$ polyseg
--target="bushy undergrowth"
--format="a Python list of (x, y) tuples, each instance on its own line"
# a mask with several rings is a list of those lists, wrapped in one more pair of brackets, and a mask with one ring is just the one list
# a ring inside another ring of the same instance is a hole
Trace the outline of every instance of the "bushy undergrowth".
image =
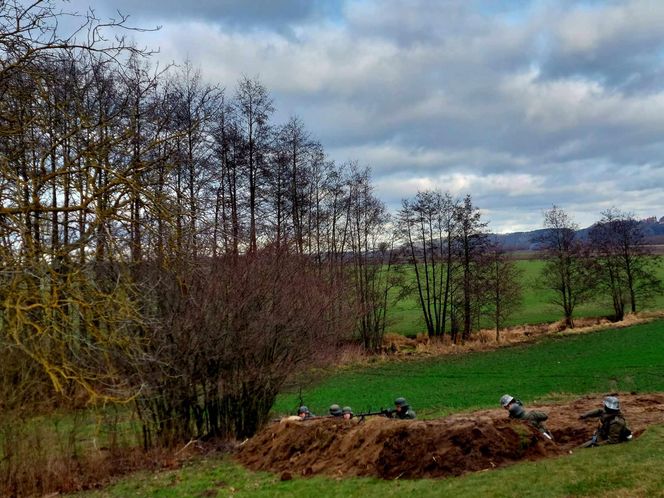
[(41, 495), (58, 490), (73, 490), (85, 488), (92, 483), (105, 481), (111, 476), (129, 468), (143, 468), (150, 463), (145, 454), (136, 450), (140, 438), (136, 425), (126, 418), (126, 413), (114, 409), (100, 410), (61, 410), (38, 416), (19, 410), (3, 412), (0, 418), (0, 496), (24, 496)]

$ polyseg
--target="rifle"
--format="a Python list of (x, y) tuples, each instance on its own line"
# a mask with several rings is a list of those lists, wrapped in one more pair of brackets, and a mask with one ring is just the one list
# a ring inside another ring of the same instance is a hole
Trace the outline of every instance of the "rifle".
[(592, 438), (578, 447), (579, 449), (584, 448), (592, 447), (597, 445), (598, 431), (596, 430), (593, 434)]
[(301, 418), (291, 415), (292, 416), (287, 416), (279, 418), (275, 418), (271, 419), (271, 422), (280, 422), (284, 420), (288, 420), (292, 418), (292, 421), (297, 422), (305, 422), (313, 420), (330, 419), (341, 419), (341, 417), (335, 417), (330, 415), (318, 416), (312, 416)]
[(391, 417), (392, 412), (393, 411), (389, 409), (385, 409), (381, 408), (379, 411), (375, 411), (375, 412), (370, 411), (363, 413), (361, 413), (354, 416), (358, 418), (359, 418), (360, 422), (364, 421), (365, 417), (376, 416), (383, 416), (389, 418)]

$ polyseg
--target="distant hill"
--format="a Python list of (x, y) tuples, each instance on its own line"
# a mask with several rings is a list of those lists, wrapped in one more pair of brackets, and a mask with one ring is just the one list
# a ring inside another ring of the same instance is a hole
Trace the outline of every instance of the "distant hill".
[[(517, 232), (505, 234), (491, 234), (493, 240), (499, 243), (508, 251), (530, 251), (535, 250), (539, 247), (537, 242), (546, 231), (546, 228), (525, 232)], [(664, 217), (658, 221), (654, 218), (650, 218), (639, 222), (649, 244), (658, 245), (664, 244)], [(577, 235), (583, 240), (587, 239), (591, 226), (577, 231)]]

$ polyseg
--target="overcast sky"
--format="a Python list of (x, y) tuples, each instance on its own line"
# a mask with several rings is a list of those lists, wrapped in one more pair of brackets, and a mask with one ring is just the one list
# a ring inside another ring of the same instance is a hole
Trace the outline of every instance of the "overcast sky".
[(240, 75), (258, 76), (272, 94), (281, 121), (297, 114), (334, 161), (354, 160), (371, 167), (378, 196), (393, 210), (420, 189), (437, 188), (461, 195), (470, 193), (496, 233), (541, 228), (543, 211), (555, 203), (567, 210), (582, 227), (598, 219), (602, 210), (615, 206), (640, 216), (664, 216), (664, 0), (590, 1), (452, 0), (73, 0), (71, 6), (80, 9), (91, 4), (102, 17), (119, 10), (130, 15), (133, 24), (145, 27), (162, 25), (160, 32), (137, 35), (143, 45), (160, 48), (159, 60), (181, 62), (187, 57), (201, 69), (205, 78), (233, 90)]

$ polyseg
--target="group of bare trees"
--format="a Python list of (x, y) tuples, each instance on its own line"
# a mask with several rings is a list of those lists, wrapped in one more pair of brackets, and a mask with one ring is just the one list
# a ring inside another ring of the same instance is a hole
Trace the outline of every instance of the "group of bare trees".
[(496, 326), (497, 338), (504, 321), (520, 302), (521, 289), (518, 282), (519, 273), (514, 264), (495, 243), (490, 240), (486, 224), (481, 218), (481, 214), (469, 195), (462, 199), (456, 199), (450, 194), (437, 191), (422, 191), (413, 199), (405, 199), (398, 215), (397, 230), (415, 277), (412, 283), (413, 291), (418, 297), (428, 334), (434, 337), (446, 335), (446, 326), (453, 341), (469, 339), (472, 330), (479, 328), (482, 318), (486, 317)]
[[(412, 280), (400, 275), (399, 286), (404, 293), (416, 296), (428, 336), (439, 337), (448, 334), (454, 342), (467, 340), (473, 331), (492, 324), (495, 328), (497, 341), (507, 320), (521, 304), (525, 285), (522, 274), (514, 259), (494, 242), (469, 195), (462, 199), (437, 191), (421, 191), (413, 199), (405, 199), (396, 219), (395, 229), (399, 258), (411, 266)], [(661, 260), (651, 252), (639, 221), (632, 215), (613, 208), (602, 213), (602, 218), (589, 229), (587, 237), (582, 238), (578, 227), (562, 208), (555, 206), (544, 212), (544, 229), (536, 241), (544, 266), (537, 282), (533, 282), (533, 289), (545, 290), (550, 297), (550, 303), (562, 309), (565, 327), (574, 327), (574, 314), (580, 304), (609, 302), (613, 308), (613, 320), (623, 320), (626, 310), (637, 312), (664, 290), (656, 271)]]
[(587, 240), (580, 239), (578, 232), (578, 226), (564, 210), (556, 205), (544, 213), (544, 223), (545, 231), (539, 241), (546, 262), (541, 277), (542, 286), (552, 291), (552, 302), (562, 309), (566, 327), (574, 327), (573, 316), (576, 306), (592, 299), (608, 298), (613, 308), (613, 319), (619, 321), (623, 319), (627, 308), (634, 313), (663, 291), (661, 280), (657, 276), (657, 268), (661, 261), (650, 250), (639, 222), (633, 215), (613, 208), (603, 211), (601, 219), (590, 228)]
[[(377, 271), (375, 250), (388, 217), (373, 193), (368, 172), (353, 164), (334, 164), (296, 116), (281, 125), (273, 121), (274, 105), (267, 88), (256, 78), (243, 77), (231, 90), (208, 84), (189, 61), (178, 67), (160, 68), (150, 63), (149, 54), (113, 35), (126, 27), (125, 19), (111, 22), (63, 13), (56, 2), (38, 0), (34, 3), (0, 2), (0, 299), (0, 355), (11, 360), (3, 363), (3, 392), (24, 394), (3, 398), (4, 409), (23, 404), (31, 395), (16, 388), (30, 384), (35, 398), (50, 388), (69, 396), (135, 401), (146, 425), (146, 443), (155, 437), (165, 441), (205, 434), (251, 434), (265, 418), (282, 383), (300, 364), (322, 358), (338, 341), (359, 330), (368, 348), (377, 348), (385, 326), (385, 310), (387, 273)], [(68, 36), (58, 33), (58, 21), (63, 19), (80, 24)], [(388, 246), (381, 246), (384, 257), (389, 257)]]

